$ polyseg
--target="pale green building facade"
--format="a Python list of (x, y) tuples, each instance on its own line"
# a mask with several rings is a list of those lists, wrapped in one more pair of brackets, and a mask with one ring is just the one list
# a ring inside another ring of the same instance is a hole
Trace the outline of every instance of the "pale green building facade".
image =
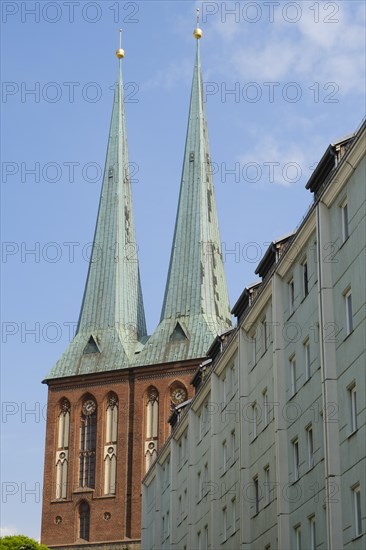
[(366, 163), (365, 156), (366, 126), (364, 122), (356, 133), (329, 146), (306, 187), (314, 194), (314, 202), (296, 231), (272, 242), (256, 271), (261, 280), (245, 289), (233, 309), (238, 325), (217, 338), (193, 380), (197, 392), (191, 401), (178, 407), (172, 417), (172, 433), (143, 481), (142, 549), (178, 548), (182, 550), (203, 549), (364, 549), (366, 545), (366, 295), (365, 275), (366, 255)]

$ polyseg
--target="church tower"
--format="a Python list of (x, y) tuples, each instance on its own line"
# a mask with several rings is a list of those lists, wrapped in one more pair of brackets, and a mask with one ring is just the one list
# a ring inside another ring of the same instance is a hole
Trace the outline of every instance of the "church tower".
[(104, 175), (91, 260), (76, 335), (65, 352), (44, 381), (48, 386), (48, 400), (42, 522), (42, 541), (51, 548), (139, 549), (141, 534), (141, 480), (169, 434), (168, 420), (174, 407), (192, 396), (190, 382), (215, 337), (230, 327), (230, 317), (214, 194), (207, 128), (203, 97), (199, 41), (203, 32), (198, 27), (194, 32), (197, 44), (179, 202), (164, 301), (159, 325), (151, 336), (147, 336), (138, 262), (131, 193), (121, 64), (124, 54), (121, 43), (116, 53), (119, 64)]

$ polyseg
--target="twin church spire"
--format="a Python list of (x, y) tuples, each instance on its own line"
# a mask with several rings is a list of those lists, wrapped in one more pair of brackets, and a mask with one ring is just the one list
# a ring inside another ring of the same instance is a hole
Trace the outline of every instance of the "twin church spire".
[(131, 193), (121, 61), (125, 55), (121, 43), (116, 55), (119, 60), (118, 81), (115, 92), (104, 175), (91, 260), (76, 335), (46, 379), (122, 369), (128, 367), (204, 357), (214, 337), (230, 326), (229, 302), (224, 272), (213, 184), (202, 83), (199, 40), (203, 32), (197, 27), (194, 32), (197, 44), (179, 202), (169, 270), (160, 324), (151, 336), (147, 337), (138, 261)]

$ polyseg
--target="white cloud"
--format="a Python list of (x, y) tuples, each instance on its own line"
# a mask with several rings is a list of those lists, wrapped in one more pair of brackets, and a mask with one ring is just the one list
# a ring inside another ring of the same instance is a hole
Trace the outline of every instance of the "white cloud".
[[(297, 81), (309, 83), (318, 82), (322, 84), (334, 81), (339, 87), (339, 94), (344, 95), (354, 93), (364, 93), (365, 89), (364, 67), (365, 63), (365, 44), (364, 35), (365, 13), (364, 3), (344, 2), (325, 3), (314, 3), (304, 2), (301, 19), (292, 25), (279, 16), (271, 23), (261, 21), (252, 25), (244, 22), (238, 23), (232, 17), (224, 24), (217, 18), (212, 27), (221, 44), (222, 56), (226, 63), (217, 64), (216, 69), (232, 79), (239, 78), (243, 80), (270, 81)], [(315, 12), (309, 8), (317, 4), (320, 6), (319, 22), (314, 22)], [(327, 4), (332, 9), (339, 7), (339, 12), (325, 11)]]
[(12, 526), (3, 526), (5, 527), (0, 527), (0, 537), (10, 536), (14, 535), (19, 534), (19, 530), (16, 528)]
[[(288, 186), (298, 183), (304, 177), (308, 177), (310, 173), (311, 153), (297, 146), (286, 141), (282, 141), (274, 135), (257, 135), (255, 141), (256, 145), (252, 149), (248, 149), (244, 154), (240, 155), (239, 160), (241, 166), (245, 167), (253, 163), (260, 166), (261, 182), (265, 184), (274, 184)], [(249, 182), (255, 180), (257, 169), (254, 167), (246, 172)]]

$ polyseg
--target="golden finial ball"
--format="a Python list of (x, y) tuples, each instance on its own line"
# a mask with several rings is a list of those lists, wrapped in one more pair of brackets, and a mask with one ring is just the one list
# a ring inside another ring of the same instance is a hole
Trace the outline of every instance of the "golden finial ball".
[(116, 56), (119, 60), (120, 59), (124, 58), (125, 54), (124, 50), (122, 48), (118, 48), (116, 52)]
[(198, 40), (202, 38), (203, 34), (203, 33), (202, 29), (198, 28), (196, 28), (193, 33), (193, 36)]

